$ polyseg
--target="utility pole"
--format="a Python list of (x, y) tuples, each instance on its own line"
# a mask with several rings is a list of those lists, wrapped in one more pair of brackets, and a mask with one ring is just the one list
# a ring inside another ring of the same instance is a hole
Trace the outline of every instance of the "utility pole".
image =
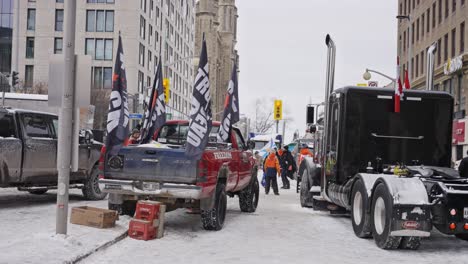
[(279, 132), (279, 120), (276, 120), (276, 134), (280, 133)]
[(283, 121), (283, 133), (282, 134), (283, 144), (284, 146), (285, 138), (286, 124), (287, 120), (285, 118)]
[(57, 163), (58, 177), (57, 209), (56, 214), (56, 234), (67, 234), (67, 223), (69, 195), (69, 183), (71, 159), (72, 129), (72, 123), (74, 107), (75, 77), (75, 33), (76, 11), (76, 1), (71, 1), (65, 1), (64, 41), (65, 45), (64, 60), (64, 81), (62, 97), (62, 106), (59, 113), (59, 124), (58, 147)]

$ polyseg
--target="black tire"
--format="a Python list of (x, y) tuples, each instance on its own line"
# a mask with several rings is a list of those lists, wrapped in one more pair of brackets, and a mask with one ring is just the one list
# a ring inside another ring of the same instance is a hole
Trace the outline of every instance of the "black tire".
[(455, 236), (459, 239), (463, 240), (468, 241), (468, 234), (456, 234)]
[(218, 184), (216, 189), (214, 207), (210, 210), (202, 210), (201, 215), (202, 223), (204, 230), (211, 230), (218, 231), (222, 229), (224, 224), (226, 213), (227, 204), (227, 200), (225, 188), (225, 184)]
[(99, 185), (99, 170), (97, 165), (95, 165), (92, 169), (85, 182), (83, 187), (82, 192), (84, 196), (87, 200), (102, 200), (107, 197), (107, 193), (102, 192), (102, 191)]
[(108, 209), (117, 211), (119, 214), (120, 215), (127, 215), (133, 217), (134, 215), (135, 214), (137, 201), (129, 200), (127, 201), (123, 201), (123, 203), (121, 204), (114, 204), (110, 202), (108, 204)]
[(255, 212), (258, 205), (259, 199), (259, 184), (256, 173), (252, 176), (252, 180), (250, 184), (243, 190), (239, 193), (239, 205), (242, 212), (252, 213)]
[(350, 199), (351, 207), (351, 217), (353, 229), (356, 236), (360, 238), (367, 238), (371, 237), (370, 216), (368, 212), (369, 204), (369, 199), (366, 188), (362, 180), (357, 180), (354, 185), (352, 190), (351, 201)]
[(402, 239), (401, 237), (390, 236), (390, 230), (392, 218), (393, 204), (392, 198), (387, 188), (384, 184), (378, 184), (374, 192), (372, 202), (371, 213), (371, 217), (372, 234), (376, 243), (379, 248), (386, 249), (397, 249), (399, 246)]
[(404, 249), (415, 250), (419, 248), (421, 244), (421, 237), (402, 237), (401, 242), (399, 247), (400, 249)]
[(31, 194), (37, 195), (41, 195), (45, 194), (48, 190), (49, 189), (32, 189), (27, 191)]
[(310, 207), (310, 205), (309, 204), (312, 199), (312, 195), (310, 193), (310, 189), (311, 187), (309, 183), (308, 173), (308, 169), (305, 169), (303, 172), (301, 179), (300, 188), (300, 203), (302, 207)]

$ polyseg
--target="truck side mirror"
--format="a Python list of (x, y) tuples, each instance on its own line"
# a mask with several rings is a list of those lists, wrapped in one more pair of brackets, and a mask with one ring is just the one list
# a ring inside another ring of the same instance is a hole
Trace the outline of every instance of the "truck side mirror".
[(307, 109), (306, 124), (314, 124), (315, 122), (315, 117), (314, 112), (315, 114), (315, 110), (314, 106), (309, 105), (308, 104)]

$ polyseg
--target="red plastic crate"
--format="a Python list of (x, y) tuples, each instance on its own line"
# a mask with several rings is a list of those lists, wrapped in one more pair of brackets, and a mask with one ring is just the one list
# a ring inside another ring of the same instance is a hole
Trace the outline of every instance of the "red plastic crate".
[(151, 222), (159, 218), (160, 204), (159, 202), (151, 201), (138, 201), (136, 209), (136, 213), (135, 218), (136, 219), (151, 221)]
[(157, 228), (154, 227), (152, 221), (143, 220), (137, 219), (132, 219), (129, 224), (129, 226), (128, 235), (132, 238), (140, 240), (145, 240), (145, 241), (153, 239), (155, 239), (157, 235)]

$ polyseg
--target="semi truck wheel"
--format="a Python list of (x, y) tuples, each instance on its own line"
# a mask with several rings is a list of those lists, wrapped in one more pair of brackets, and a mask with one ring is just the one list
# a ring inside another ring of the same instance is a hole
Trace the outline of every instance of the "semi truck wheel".
[(122, 204), (114, 204), (109, 201), (108, 205), (108, 209), (117, 211), (119, 214), (120, 215), (127, 215), (133, 217), (135, 213), (136, 209), (136, 205), (137, 201), (129, 200), (125, 201), (124, 200)]
[(308, 204), (312, 197), (311, 198), (310, 189), (311, 187), (309, 183), (308, 171), (306, 168), (303, 172), (301, 179), (300, 188), (300, 203), (302, 207), (310, 207)]
[(243, 190), (239, 193), (239, 202), (240, 208), (242, 212), (252, 213), (255, 212), (258, 205), (259, 199), (259, 184), (256, 175), (254, 175), (250, 184)]
[(210, 210), (202, 210), (201, 215), (203, 228), (206, 230), (213, 230), (218, 231), (222, 229), (223, 227), (226, 214), (227, 202), (226, 193), (224, 184), (219, 184), (216, 190), (214, 207)]
[(90, 172), (88, 177), (85, 182), (83, 187), (82, 192), (84, 196), (87, 200), (103, 200), (107, 195), (107, 193), (102, 192), (101, 188), (99, 184), (99, 170), (97, 165), (95, 165)]
[(353, 229), (356, 236), (360, 238), (367, 238), (371, 237), (370, 217), (368, 213), (367, 214), (367, 209), (369, 205), (369, 200), (365, 186), (362, 180), (357, 180), (353, 187), (351, 199), (351, 216)]
[(384, 184), (378, 184), (374, 192), (372, 202), (371, 212), (372, 234), (376, 243), (379, 248), (386, 249), (397, 249), (399, 246), (401, 241), (401, 237), (390, 236), (390, 230), (392, 218), (392, 214), (393, 208), (392, 198), (387, 188)]
[(399, 248), (403, 249), (407, 249), (414, 250), (418, 249), (421, 243), (421, 237), (402, 237), (401, 242)]

